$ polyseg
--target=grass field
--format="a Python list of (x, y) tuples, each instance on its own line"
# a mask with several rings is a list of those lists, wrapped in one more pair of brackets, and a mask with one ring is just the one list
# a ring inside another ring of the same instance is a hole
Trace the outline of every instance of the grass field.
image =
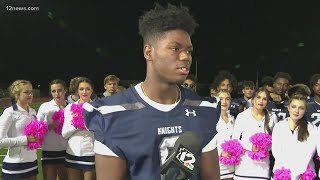
[[(39, 172), (37, 178), (37, 180), (43, 180), (42, 168), (41, 163), (41, 149), (38, 149), (37, 153), (38, 159), (38, 168)], [(2, 170), (2, 163), (5, 156), (7, 152), (7, 148), (3, 148), (1, 149), (0, 150), (0, 164)], [(37, 111), (39, 107), (43, 102), (44, 101), (39, 101), (37, 102), (31, 103), (30, 106)], [(0, 116), (5, 108), (6, 107), (0, 107)], [(2, 180), (1, 176), (0, 179), (1, 180)], [(1, 170), (0, 172), (1, 174)]]

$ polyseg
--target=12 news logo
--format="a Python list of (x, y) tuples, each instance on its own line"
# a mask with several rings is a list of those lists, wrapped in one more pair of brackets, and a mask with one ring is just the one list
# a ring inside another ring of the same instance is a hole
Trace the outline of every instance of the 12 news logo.
[(182, 164), (189, 169), (192, 170), (194, 169), (194, 164), (196, 159), (193, 153), (192, 153), (188, 150), (185, 148), (181, 148), (180, 147), (179, 152), (176, 156), (176, 157), (181, 163)]

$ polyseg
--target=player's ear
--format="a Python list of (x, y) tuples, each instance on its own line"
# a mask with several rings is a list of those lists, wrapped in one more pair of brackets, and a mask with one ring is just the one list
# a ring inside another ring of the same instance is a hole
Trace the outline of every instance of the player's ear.
[(144, 56), (146, 60), (151, 60), (151, 56), (152, 46), (149, 44), (145, 44), (143, 50)]

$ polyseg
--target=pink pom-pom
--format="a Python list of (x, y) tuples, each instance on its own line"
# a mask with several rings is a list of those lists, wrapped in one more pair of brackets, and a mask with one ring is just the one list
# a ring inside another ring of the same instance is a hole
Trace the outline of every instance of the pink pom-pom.
[(308, 166), (307, 170), (302, 174), (300, 175), (300, 179), (303, 180), (313, 180), (316, 176), (315, 172)]
[(291, 173), (290, 169), (287, 169), (283, 167), (280, 169), (276, 169), (274, 172), (274, 180), (291, 180)]
[(87, 128), (85, 128), (83, 112), (83, 104), (78, 104), (74, 103), (71, 105), (71, 109), (73, 117), (72, 122), (71, 122), (74, 127), (78, 129), (84, 130)]
[(257, 133), (250, 137), (250, 142), (255, 146), (259, 148), (259, 151), (247, 151), (249, 157), (254, 160), (261, 160), (266, 158), (269, 156), (269, 152), (268, 152), (271, 145), (271, 137), (269, 134), (265, 133)]
[(39, 140), (35, 142), (28, 142), (27, 147), (32, 150), (41, 147), (44, 140), (44, 137), (45, 135), (48, 131), (47, 125), (45, 122), (36, 120), (32, 120), (29, 124), (26, 125), (24, 129), (23, 134), (27, 136), (33, 136)]
[(58, 125), (54, 130), (56, 134), (61, 135), (62, 133), (62, 129), (64, 121), (64, 111), (65, 110), (61, 109), (60, 110), (55, 112), (52, 117), (53, 122), (56, 122)]
[(221, 143), (222, 150), (230, 155), (230, 157), (219, 156), (219, 160), (222, 164), (227, 165), (235, 165), (239, 164), (240, 160), (240, 157), (245, 151), (241, 144), (238, 140), (234, 139), (235, 140), (231, 140), (225, 141), (222, 145)]

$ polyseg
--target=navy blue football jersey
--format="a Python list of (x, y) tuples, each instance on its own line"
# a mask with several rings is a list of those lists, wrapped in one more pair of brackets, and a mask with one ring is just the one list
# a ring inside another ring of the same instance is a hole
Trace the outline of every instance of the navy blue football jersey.
[(241, 101), (238, 100), (240, 99), (232, 99), (231, 102), (229, 109), (229, 112), (235, 119), (240, 112), (239, 109), (241, 105)]
[(307, 100), (307, 111), (305, 115), (308, 121), (315, 125), (315, 126), (319, 126), (320, 122), (320, 104), (319, 104), (315, 102), (313, 97), (311, 97), (311, 98)]
[(214, 106), (217, 110), (217, 117), (220, 117), (221, 111), (221, 101), (215, 97), (205, 97), (205, 100), (208, 101), (213, 104), (213, 108)]
[[(216, 133), (216, 126), (218, 119), (216, 109), (212, 104), (196, 94), (192, 92), (180, 87), (181, 94), (181, 98), (178, 104), (171, 110), (167, 112), (161, 111), (151, 106), (142, 99), (134, 87), (131, 87), (123, 92), (91, 102), (89, 106), (84, 106), (85, 112), (85, 121), (87, 128), (95, 133), (95, 139), (107, 147), (118, 156), (127, 161), (128, 176), (130, 180), (161, 180), (160, 167), (169, 156), (175, 142), (181, 134), (187, 131), (191, 131), (197, 134), (201, 139), (199, 151), (196, 155), (199, 159), (202, 152), (201, 150), (211, 141)], [(195, 174), (190, 180), (200, 180), (198, 170), (197, 169)]]
[(288, 99), (285, 99), (285, 100), (278, 103), (271, 101), (269, 101), (267, 107), (268, 111), (270, 111), (276, 114), (278, 118), (279, 121), (283, 120), (287, 117), (289, 117), (288, 106)]

